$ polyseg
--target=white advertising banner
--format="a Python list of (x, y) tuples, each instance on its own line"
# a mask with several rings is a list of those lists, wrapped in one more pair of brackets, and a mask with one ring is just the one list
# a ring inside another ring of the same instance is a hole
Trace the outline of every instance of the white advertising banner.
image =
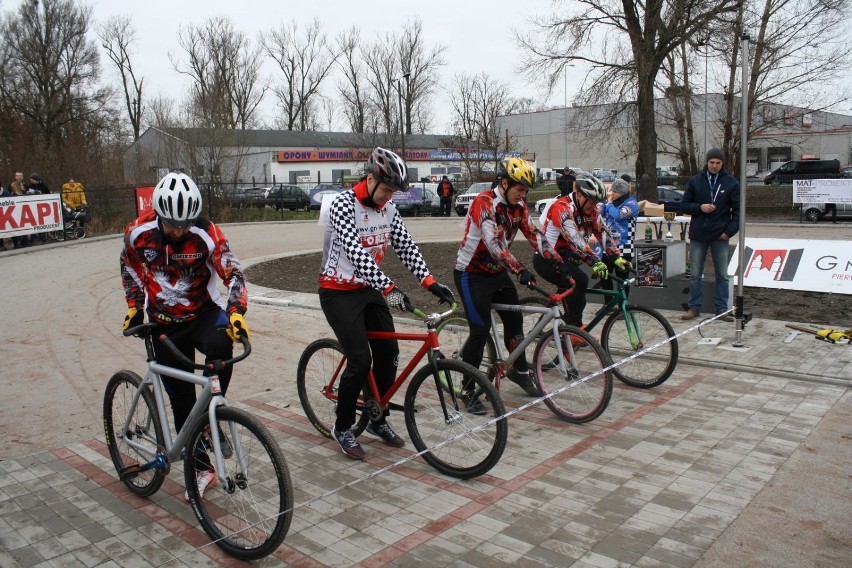
[[(852, 295), (852, 241), (804, 240), (761, 238), (745, 238), (743, 285), (748, 286), (834, 293)], [(729, 272), (733, 277), (733, 284), (737, 284), (737, 262), (739, 257), (737, 249), (729, 265)]]
[(794, 180), (793, 191), (793, 203), (839, 203), (852, 204), (852, 178), (841, 178), (837, 179), (826, 179)]
[(13, 196), (0, 198), (0, 238), (14, 237), (57, 230), (61, 230), (63, 226), (62, 211), (59, 194), (41, 194), (43, 195)]

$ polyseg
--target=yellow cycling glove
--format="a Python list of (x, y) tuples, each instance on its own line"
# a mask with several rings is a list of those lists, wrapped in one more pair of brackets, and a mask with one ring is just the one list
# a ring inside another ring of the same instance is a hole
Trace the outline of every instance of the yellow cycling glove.
[(125, 331), (132, 327), (140, 325), (144, 322), (144, 313), (141, 309), (134, 307), (129, 308), (123, 324), (123, 331)]
[(592, 267), (593, 274), (602, 280), (608, 279), (609, 275), (608, 269), (605, 263), (601, 261), (597, 261)]
[(226, 329), (229, 336), (234, 342), (238, 342), (243, 335), (250, 341), (251, 340), (249, 329), (241, 313), (235, 312), (229, 316), (230, 326)]
[(618, 257), (614, 262), (614, 266), (621, 271), (625, 271), (631, 269), (633, 265), (629, 261), (622, 257)]

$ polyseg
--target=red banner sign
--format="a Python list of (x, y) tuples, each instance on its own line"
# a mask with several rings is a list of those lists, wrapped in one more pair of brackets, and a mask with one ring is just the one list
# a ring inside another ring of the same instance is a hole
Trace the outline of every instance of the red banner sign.
[(153, 210), (152, 198), (155, 187), (153, 185), (149, 187), (136, 187), (136, 202), (137, 216), (141, 216), (143, 214)]
[(59, 230), (63, 227), (62, 215), (59, 194), (44, 194), (42, 195), (0, 197), (0, 238), (7, 238)]

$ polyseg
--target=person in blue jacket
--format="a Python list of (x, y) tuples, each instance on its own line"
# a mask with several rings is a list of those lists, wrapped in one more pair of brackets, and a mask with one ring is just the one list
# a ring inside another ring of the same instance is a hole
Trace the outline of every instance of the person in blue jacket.
[[(630, 193), (630, 187), (628, 182), (620, 178), (612, 182), (607, 191), (607, 202), (602, 204), (601, 215), (604, 223), (610, 230), (610, 234), (617, 234), (620, 238), (618, 245), (623, 258), (629, 262), (632, 262), (636, 228), (636, 222), (639, 212), (639, 206), (637, 201)], [(613, 265), (609, 269), (617, 276), (621, 278), (626, 278), (630, 275), (627, 270), (621, 270)], [(612, 280), (603, 280), (601, 288), (612, 289)], [(611, 260), (604, 260), (610, 266)]]
[[(724, 169), (725, 152), (718, 148), (711, 148), (706, 155), (706, 165), (701, 172), (689, 179), (680, 207), (683, 213), (691, 215), (689, 230), (690, 245), (689, 249), (690, 271), (688, 303), (688, 309), (680, 318), (689, 321), (699, 316), (703, 302), (703, 270), (708, 250), (712, 256), (715, 273), (715, 297), (714, 304), (716, 316), (728, 311), (730, 304), (727, 267), (729, 259), (729, 240), (737, 233), (739, 226), (740, 185), (737, 180)], [(726, 321), (734, 321), (730, 313), (720, 318)]]

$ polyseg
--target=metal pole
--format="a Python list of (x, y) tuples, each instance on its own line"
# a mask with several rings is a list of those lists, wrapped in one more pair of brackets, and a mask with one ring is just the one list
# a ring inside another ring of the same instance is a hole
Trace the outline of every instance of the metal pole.
[(567, 99), (568, 101), (567, 92), (567, 80), (568, 66), (566, 66), (564, 72), (564, 108), (563, 117), (564, 121), (563, 126), (564, 133), (565, 151), (565, 160), (563, 168), (569, 166), (568, 158), (569, 154), (568, 147), (568, 131), (567, 127), (568, 113)]
[(405, 125), (403, 113), (403, 100), (401, 89), (401, 81), (405, 78), (407, 86), (410, 72), (404, 74), (395, 80), (398, 92), (399, 110), (399, 120), (401, 140), (401, 156), (403, 160), (406, 160), (405, 149)]
[(740, 207), (739, 230), (738, 263), (737, 286), (735, 312), (736, 323), (734, 347), (743, 347), (742, 337), (745, 321), (743, 309), (743, 287), (745, 252), (745, 228), (747, 183), (746, 182), (746, 163), (748, 136), (748, 89), (749, 45), (750, 37), (746, 31), (741, 36), (742, 64), (742, 71), (741, 90), (742, 106), (740, 122), (741, 127), (740, 188)]
[(708, 132), (707, 116), (708, 98), (708, 46), (705, 42), (704, 48), (705, 52), (705, 85), (704, 96), (704, 141), (703, 154), (705, 157), (708, 150), (708, 144), (707, 140)]

